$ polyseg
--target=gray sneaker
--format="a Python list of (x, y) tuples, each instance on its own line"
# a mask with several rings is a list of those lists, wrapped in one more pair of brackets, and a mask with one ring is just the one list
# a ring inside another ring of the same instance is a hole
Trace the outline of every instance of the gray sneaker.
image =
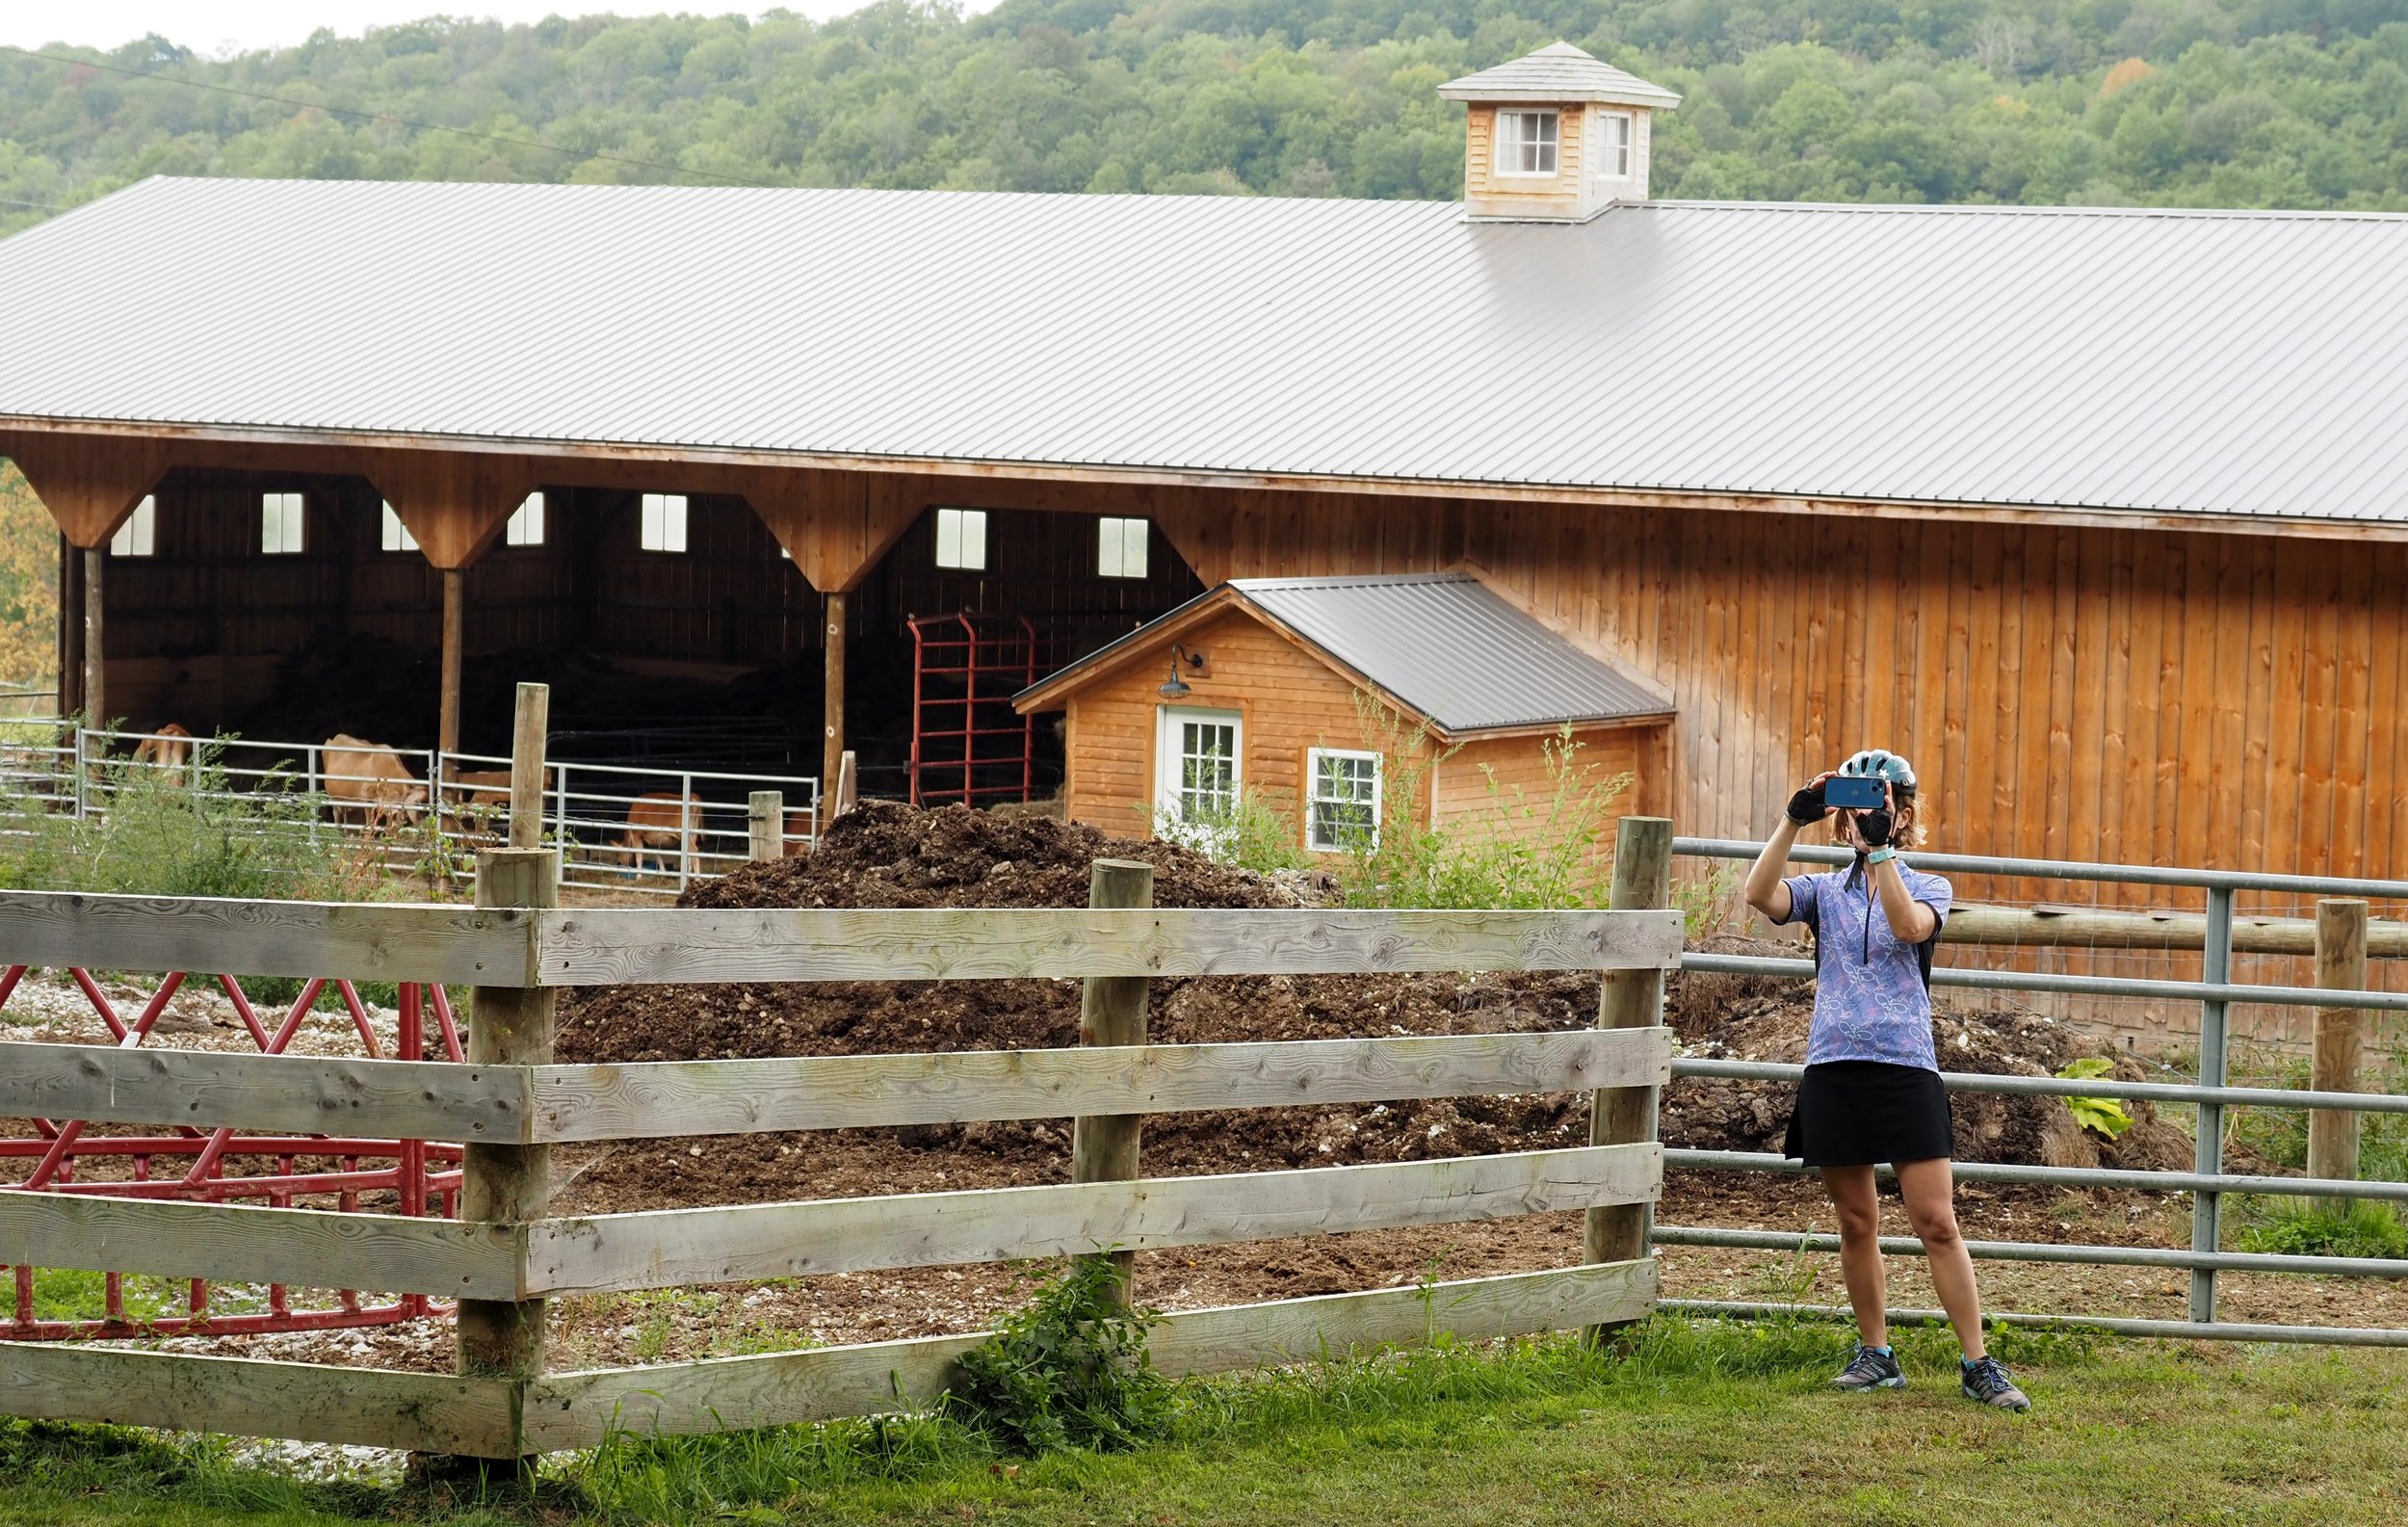
[(2014, 1384), (1995, 1358), (1986, 1356), (1980, 1359), (1960, 1360), (1961, 1391), (1966, 1397), (1988, 1406), (2023, 1412), (2031, 1408), (2028, 1398)]
[(1848, 1392), (1864, 1392), (1878, 1388), (1902, 1388), (1906, 1382), (1894, 1354), (1867, 1346), (1860, 1341), (1855, 1344), (1849, 1360), (1843, 1373), (1830, 1382), (1830, 1387)]

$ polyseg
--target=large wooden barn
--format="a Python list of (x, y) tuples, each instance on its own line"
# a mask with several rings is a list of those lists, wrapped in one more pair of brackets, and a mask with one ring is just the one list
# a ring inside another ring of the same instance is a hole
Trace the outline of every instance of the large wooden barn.
[[(1446, 87), (1470, 114), (1469, 204), (860, 191), (149, 180), (0, 243), (9, 351), (0, 372), (0, 441), (57, 518), (66, 552), (62, 648), (70, 706), (206, 730), (363, 644), (440, 673), (407, 712), (359, 717), (354, 731), (443, 741), (499, 731), (477, 665), (562, 654), (705, 697), (746, 676), (817, 753), (856, 743), (899, 791), (954, 629), (984, 717), (1029, 682), (1229, 579), (1471, 571), (1570, 642), (1664, 696), (1672, 711), (1660, 798), (1687, 831), (1760, 834), (1797, 777), (1866, 744), (1904, 750), (1923, 768), (1938, 845), (1971, 851), (2305, 871), (2398, 873), (2408, 843), (2408, 218), (2368, 214), (1664, 202), (1648, 197), (1648, 120), (1668, 94), (1563, 46)], [(1030, 789), (1059, 777), (1058, 741), (1036, 725)], [(923, 750), (921, 783), (970, 785)]]

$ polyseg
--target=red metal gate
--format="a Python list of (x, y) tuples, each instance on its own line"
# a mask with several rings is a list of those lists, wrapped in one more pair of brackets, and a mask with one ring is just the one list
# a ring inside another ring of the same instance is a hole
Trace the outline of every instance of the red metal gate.
[[(391, 1194), (395, 1213), (452, 1218), (458, 1209), (459, 1145), (420, 1141), (304, 1135), (250, 1135), (180, 1126), (167, 1134), (92, 1133), (87, 1121), (34, 1119), (34, 1138), (0, 1138), (0, 1163), (32, 1162), (23, 1179), (0, 1182), (0, 1190), (292, 1207), (306, 1198), (345, 1211), (359, 1209), (365, 1196)], [(105, 1274), (103, 1316), (90, 1319), (41, 1319), (36, 1313), (36, 1269), (19, 1265), (13, 1271), (13, 1309), (0, 1333), (12, 1339), (57, 1339), (136, 1335), (223, 1334), (380, 1326), (448, 1311), (422, 1294), (401, 1295), (392, 1303), (364, 1304), (357, 1290), (338, 1290), (335, 1307), (294, 1308), (283, 1284), (269, 1285), (264, 1310), (223, 1313), (211, 1310), (209, 1279), (191, 1278), (183, 1316), (137, 1318), (126, 1313), (122, 1274)], [(234, 977), (215, 976), (261, 1053), (283, 1054), (330, 986), (339, 995), (368, 1058), (384, 1056), (370, 1012), (350, 982), (312, 979), (271, 1031)], [(426, 1059), (426, 1015), (432, 1010), (442, 1053), (453, 1062), (464, 1059), (458, 1030), (441, 986), (412, 983), (401, 986), (391, 1054), (402, 1061)], [(86, 969), (72, 968), (72, 980), (123, 1049), (142, 1046), (188, 976), (170, 972), (134, 1018), (123, 1018)], [(28, 967), (14, 964), (0, 979), (0, 1008), (16, 992)], [(265, 1170), (239, 1174), (237, 1165), (257, 1164)]]

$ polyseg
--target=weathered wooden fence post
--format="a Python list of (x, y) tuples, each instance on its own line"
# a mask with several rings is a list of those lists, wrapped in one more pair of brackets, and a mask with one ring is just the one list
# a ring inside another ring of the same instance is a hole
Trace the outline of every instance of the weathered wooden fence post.
[[(511, 846), (479, 854), (475, 892), (480, 908), (557, 907), (558, 859), (555, 851), (534, 847), (541, 833), (544, 728), (549, 694), (543, 685), (520, 685), (512, 762)], [(513, 1435), (519, 1435), (524, 1384), (541, 1376), (547, 1303), (540, 1298), (522, 1301), (460, 1300), (457, 1325), (458, 1371), (462, 1375), (518, 1380), (520, 1388), (511, 1401)], [(549, 1146), (485, 1144), (463, 1145), (460, 1215), (464, 1221), (508, 1224), (539, 1218), (548, 1199)], [(553, 1060), (555, 991), (537, 987), (473, 987), (466, 1059), (473, 1065), (512, 1066), (547, 1064)]]
[(831, 822), (853, 808), (857, 801), (857, 753), (851, 750), (846, 750), (841, 756), (838, 774), (834, 782), (833, 803), (827, 812), (827, 820)]
[(753, 862), (774, 861), (784, 857), (784, 798), (782, 792), (769, 790), (749, 792), (747, 814), (749, 859)]
[[(1659, 909), (1668, 904), (1673, 822), (1661, 817), (1627, 817), (1618, 822), (1609, 909)], [(1652, 1086), (1601, 1089), (1592, 1094), (1591, 1145), (1633, 1144), (1658, 1139), (1658, 1093)], [(1653, 1027), (1662, 1023), (1663, 972), (1655, 969), (1608, 971), (1603, 977), (1597, 1027), (1604, 1029)], [(1650, 1204), (1640, 1203), (1589, 1208), (1584, 1223), (1584, 1259), (1591, 1264), (1634, 1260), (1649, 1255)], [(1628, 1322), (1588, 1328), (1584, 1335), (1593, 1343)]]
[[(1148, 977), (1085, 977), (1081, 1017), (1082, 1045), (1142, 1045), (1147, 1040)], [(1074, 1120), (1072, 1172), (1074, 1182), (1132, 1180), (1139, 1175), (1141, 1115), (1081, 1116)], [(1154, 867), (1141, 861), (1099, 859), (1091, 864), (1090, 908), (1146, 908), (1152, 905)], [(1134, 1250), (1110, 1253), (1121, 1273), (1120, 1300), (1128, 1302), (1134, 1272)]]
[[(2369, 903), (2354, 899), (2324, 899), (2318, 901), (2316, 924), (2316, 986), (2327, 989), (2365, 990), (2369, 974)], [(2354, 1007), (2316, 1010), (2311, 1087), (2316, 1091), (2358, 1092), (2365, 1014)], [(2342, 1109), (2310, 1112), (2307, 1170), (2312, 1178), (2353, 1179), (2358, 1176), (2362, 1115)], [(2334, 1207), (2345, 1213), (2349, 1201), (2336, 1199)]]

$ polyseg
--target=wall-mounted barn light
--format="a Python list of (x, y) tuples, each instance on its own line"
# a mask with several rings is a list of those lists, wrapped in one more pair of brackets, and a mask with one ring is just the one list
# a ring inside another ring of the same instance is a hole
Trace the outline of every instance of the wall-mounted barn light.
[(1174, 644), (1172, 650), (1169, 676), (1159, 688), (1159, 692), (1165, 699), (1178, 700), (1188, 698), (1191, 693), (1191, 688), (1182, 677), (1180, 666), (1183, 661), (1188, 665), (1190, 671), (1201, 675), (1205, 668), (1205, 656), (1201, 651), (1188, 652), (1183, 645)]

